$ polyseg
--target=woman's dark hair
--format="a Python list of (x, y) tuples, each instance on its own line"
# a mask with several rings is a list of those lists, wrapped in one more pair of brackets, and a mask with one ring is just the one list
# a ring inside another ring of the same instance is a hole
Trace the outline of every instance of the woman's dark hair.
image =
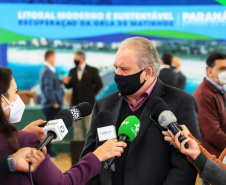
[[(6, 117), (4, 111), (2, 107), (2, 103), (0, 103), (0, 133), (3, 134), (6, 138), (9, 144), (16, 149), (18, 148), (18, 143), (15, 132), (16, 134), (17, 129), (13, 124), (9, 123), (9, 121)], [(3, 98), (2, 95), (7, 96), (7, 92), (10, 86), (11, 81), (13, 77), (12, 78), (12, 73), (11, 69), (5, 68), (0, 67), (0, 92), (1, 98)]]

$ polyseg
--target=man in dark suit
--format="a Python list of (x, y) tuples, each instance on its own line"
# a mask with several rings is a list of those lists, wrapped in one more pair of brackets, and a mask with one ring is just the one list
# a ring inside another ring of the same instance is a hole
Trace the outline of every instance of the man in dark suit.
[(166, 142), (161, 134), (161, 130), (150, 120), (151, 111), (149, 107), (152, 98), (157, 96), (162, 98), (168, 104), (169, 108), (176, 116), (179, 124), (185, 124), (189, 129), (193, 135), (199, 139), (200, 135), (198, 126), (197, 109), (196, 101), (192, 96), (185, 92), (164, 84), (158, 78), (160, 67), (160, 63), (157, 51), (151, 41), (141, 37), (133, 37), (123, 41), (116, 55), (114, 63), (115, 69), (115, 79), (119, 92), (114, 93), (97, 101), (94, 106), (92, 118), (91, 128), (88, 134), (81, 156), (82, 157), (102, 144), (98, 139), (97, 130), (98, 125), (97, 118), (97, 114), (103, 110), (107, 110), (111, 112), (114, 120), (111, 124), (115, 125), (117, 132), (120, 125), (125, 118), (131, 115), (137, 116), (141, 123), (141, 127), (139, 133), (132, 143), (128, 143), (122, 156), (115, 159), (115, 171), (107, 170), (103, 169), (101, 173), (86, 184), (93, 185), (146, 185), (150, 184), (155, 185), (194, 185), (196, 178), (196, 170), (188, 161), (185, 156), (180, 153)]
[(164, 83), (171, 86), (176, 87), (178, 86), (178, 74), (174, 72), (174, 68), (173, 70), (171, 63), (172, 65), (172, 58), (171, 54), (167, 53), (166, 53), (164, 54), (163, 54), (161, 62), (161, 68), (159, 76), (159, 79)]
[[(85, 53), (83, 50), (79, 50), (75, 52), (74, 61), (76, 67), (70, 70), (69, 77), (65, 77), (63, 80), (66, 88), (73, 88), (71, 105), (76, 105), (82, 102), (88, 102), (93, 107), (95, 100), (95, 96), (102, 87), (102, 82), (98, 73), (98, 70), (95, 68), (90, 66), (85, 63)], [(90, 128), (91, 120), (91, 115), (84, 117), (81, 121), (74, 122), (74, 139), (77, 140), (82, 140), (86, 137), (83, 136), (83, 126), (82, 121), (86, 122), (85, 123), (86, 129), (86, 134)]]
[(178, 74), (178, 83), (176, 87), (180, 89), (184, 90), (186, 85), (186, 76), (182, 73), (180, 69), (181, 67), (181, 58), (177, 57), (173, 57), (172, 60), (172, 65), (175, 67), (174, 72)]
[[(41, 70), (40, 75), (41, 96), (41, 100), (42, 110), (46, 118), (46, 121), (54, 119), (55, 115), (60, 111), (63, 105), (64, 89), (63, 91), (62, 85), (57, 76), (55, 73), (55, 67), (54, 69), (56, 55), (54, 51), (48, 50), (45, 54), (45, 64)], [(50, 156), (52, 159), (57, 158), (57, 156), (51, 149), (51, 144), (47, 144), (47, 151)]]

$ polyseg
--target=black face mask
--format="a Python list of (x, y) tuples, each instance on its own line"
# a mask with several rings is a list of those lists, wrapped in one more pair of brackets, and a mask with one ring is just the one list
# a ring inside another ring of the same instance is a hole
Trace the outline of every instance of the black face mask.
[(79, 60), (74, 60), (75, 65), (78, 66), (80, 62)]
[(117, 75), (116, 73), (114, 79), (115, 81), (119, 91), (123, 96), (127, 95), (131, 95), (138, 91), (143, 85), (146, 81), (146, 80), (142, 83), (140, 83), (140, 77), (141, 73), (145, 70), (141, 70), (141, 71), (132, 75), (125, 76)]

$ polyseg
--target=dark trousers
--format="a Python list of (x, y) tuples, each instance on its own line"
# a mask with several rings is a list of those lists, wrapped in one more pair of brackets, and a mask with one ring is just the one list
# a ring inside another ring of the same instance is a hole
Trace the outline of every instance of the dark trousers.
[[(56, 108), (51, 107), (47, 108), (43, 108), (42, 111), (44, 113), (46, 121), (53, 120), (58, 112), (62, 109), (60, 108)], [(47, 148), (47, 153), (50, 154), (52, 153), (51, 147), (51, 143), (50, 143), (46, 146)]]

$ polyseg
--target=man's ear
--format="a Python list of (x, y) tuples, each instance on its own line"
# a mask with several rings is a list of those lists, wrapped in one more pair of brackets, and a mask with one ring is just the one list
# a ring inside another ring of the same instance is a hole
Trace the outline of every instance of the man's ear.
[(213, 70), (211, 68), (207, 67), (206, 72), (208, 77), (211, 78), (213, 77)]
[(153, 71), (151, 67), (146, 67), (145, 72), (145, 80), (149, 80), (153, 75)]

